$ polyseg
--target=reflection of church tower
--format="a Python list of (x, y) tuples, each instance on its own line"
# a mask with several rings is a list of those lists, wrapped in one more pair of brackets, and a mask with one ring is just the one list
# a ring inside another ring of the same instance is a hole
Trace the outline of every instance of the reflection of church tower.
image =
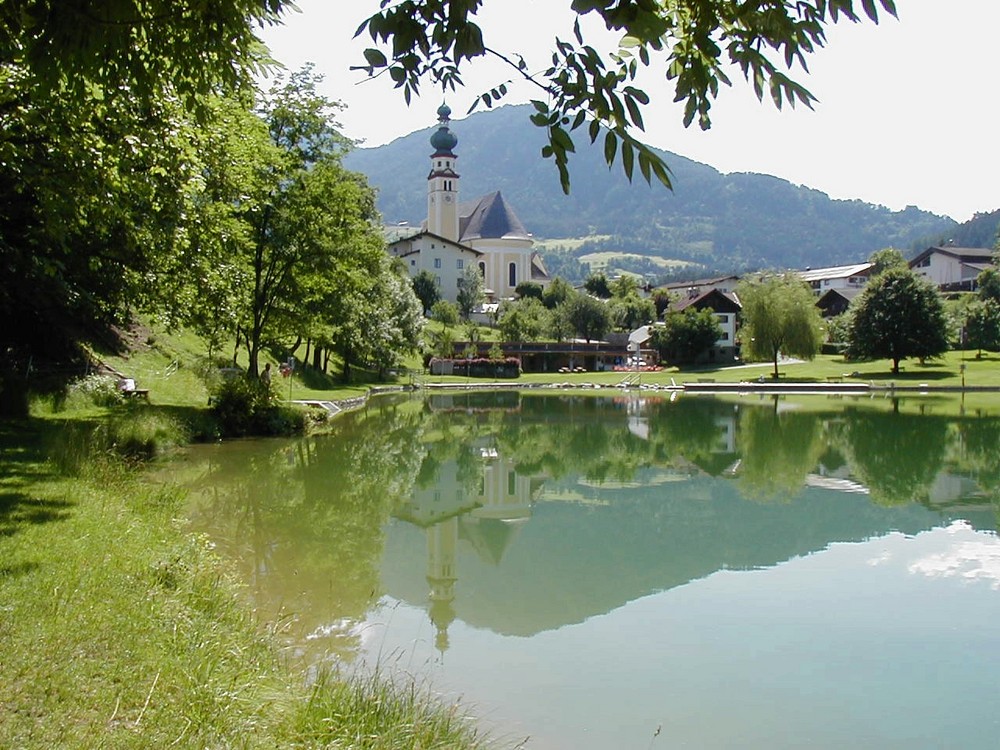
[(455, 618), (453, 603), (455, 596), (455, 584), (457, 579), (455, 565), (458, 536), (458, 517), (454, 516), (427, 529), (427, 580), (430, 585), (429, 598), (431, 602), (430, 617), (437, 630), (435, 645), (443, 653), (448, 647), (448, 627)]
[(459, 241), (458, 182), (459, 176), (455, 171), (456, 156), (453, 151), (459, 140), (449, 129), (451, 109), (443, 103), (438, 109), (439, 127), (431, 137), (430, 142), (435, 151), (431, 156), (432, 165), (428, 178), (428, 200), (427, 231), (454, 242)]

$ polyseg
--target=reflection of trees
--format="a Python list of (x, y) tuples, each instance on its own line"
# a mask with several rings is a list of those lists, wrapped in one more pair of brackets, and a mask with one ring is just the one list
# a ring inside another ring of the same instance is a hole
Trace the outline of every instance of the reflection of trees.
[[(715, 463), (714, 458), (720, 455), (720, 439), (722, 435), (722, 425), (733, 422), (734, 408), (731, 403), (710, 399), (682, 398), (675, 402), (660, 401), (650, 407), (650, 439), (656, 446), (657, 455), (667, 461), (679, 456), (697, 464), (715, 475), (722, 467), (711, 470)], [(723, 459), (727, 465), (731, 462), (726, 451)]]
[[(211, 464), (204, 483), (211, 488), (197, 495), (200, 501), (194, 523), (217, 530), (217, 538), (233, 540), (233, 557), (243, 566), (256, 594), (262, 618), (274, 621), (291, 618), (290, 636), (302, 645), (306, 635), (335, 620), (361, 621), (379, 593), (379, 566), (383, 544), (383, 528), (393, 507), (409, 498), (423, 449), (419, 436), (420, 414), (411, 404), (376, 399), (366, 410), (342, 416), (334, 434), (293, 442), (247, 441), (229, 454), (227, 462)], [(353, 648), (355, 637), (339, 631), (330, 635), (346, 639), (340, 643), (321, 643), (321, 648)]]
[(498, 427), (496, 435), (500, 452), (514, 463), (520, 474), (558, 478), (574, 471), (593, 481), (617, 480), (624, 481), (632, 478), (638, 468), (649, 465), (652, 454), (651, 445), (628, 432), (624, 404), (601, 398), (539, 396), (523, 398), (521, 412), (506, 415)]
[(824, 447), (821, 437), (821, 424), (817, 415), (793, 411), (780, 412), (775, 409), (762, 407), (741, 408), (737, 436), (741, 461), (739, 469), (739, 484), (744, 494), (750, 499), (788, 501), (801, 492), (807, 474), (815, 468)]
[(894, 413), (845, 411), (846, 440), (852, 459), (851, 463), (859, 479), (868, 486), (873, 500), (884, 505), (904, 504), (926, 498), (928, 490), (941, 469), (949, 441), (947, 421), (940, 417)]

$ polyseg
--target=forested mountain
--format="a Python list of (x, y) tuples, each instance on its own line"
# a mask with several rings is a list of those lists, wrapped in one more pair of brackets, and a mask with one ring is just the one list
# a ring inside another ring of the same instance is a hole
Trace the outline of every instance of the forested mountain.
[[(539, 157), (544, 135), (528, 121), (528, 104), (478, 113), (451, 125), (459, 140), (456, 150), (463, 200), (500, 190), (529, 230), (549, 247), (562, 238), (587, 241), (564, 244), (577, 256), (601, 250), (697, 262), (703, 271), (831, 265), (865, 260), (872, 251), (889, 246), (908, 248), (920, 238), (948, 234), (957, 225), (953, 220), (911, 207), (897, 212), (857, 200), (833, 200), (824, 193), (771, 176), (743, 173), (723, 174), (711, 167), (668, 152), (664, 156), (673, 173), (674, 192), (640, 180), (630, 185), (617, 168), (609, 171), (598, 148), (591, 148), (582, 134), (570, 162), (572, 194), (563, 195), (553, 164)], [(377, 148), (355, 150), (345, 161), (347, 167), (365, 173), (379, 192), (379, 207), (387, 224), (406, 221), (417, 225), (426, 216), (426, 178), (431, 150), (428, 139), (435, 128), (429, 127)]]
[(977, 247), (994, 248), (1000, 240), (1000, 209), (986, 213), (977, 213), (972, 219), (959, 225), (949, 228), (945, 231), (921, 238), (910, 245), (911, 250), (918, 252), (924, 250), (928, 247), (949, 244), (959, 247)]

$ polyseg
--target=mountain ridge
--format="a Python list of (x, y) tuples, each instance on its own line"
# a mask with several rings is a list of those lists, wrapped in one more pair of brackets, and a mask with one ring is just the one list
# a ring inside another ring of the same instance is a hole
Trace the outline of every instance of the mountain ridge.
[[(617, 164), (609, 170), (599, 149), (581, 132), (569, 164), (572, 183), (570, 195), (563, 195), (553, 163), (540, 157), (545, 133), (528, 122), (530, 105), (509, 105), (453, 121), (462, 200), (500, 190), (546, 254), (562, 238), (588, 239), (566, 252), (577, 257), (592, 252), (624, 253), (696, 264), (703, 271), (837, 265), (865, 260), (873, 251), (890, 246), (905, 249), (922, 238), (948, 235), (958, 224), (954, 220), (911, 206), (898, 212), (858, 200), (833, 199), (821, 191), (774, 176), (745, 172), (727, 173), (675, 153), (656, 149), (670, 167), (674, 191), (645, 183), (640, 176), (630, 184)], [(436, 125), (374, 148), (354, 150), (345, 158), (346, 167), (364, 173), (378, 192), (378, 205), (386, 223), (408, 222), (417, 225), (426, 217), (426, 176), (432, 149), (428, 140)]]

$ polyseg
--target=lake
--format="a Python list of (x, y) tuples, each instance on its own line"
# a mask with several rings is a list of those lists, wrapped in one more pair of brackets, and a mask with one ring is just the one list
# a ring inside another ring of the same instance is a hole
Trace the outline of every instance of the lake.
[(279, 632), (297, 658), (414, 677), (449, 702), (456, 700), (506, 745), (544, 750), (603, 748), (994, 748), (1000, 746), (1000, 418), (958, 412), (953, 403), (935, 399), (726, 397), (564, 394), (512, 392), (380, 397), (338, 419), (332, 434), (289, 441), (239, 441), (192, 448), (170, 471), (192, 491), (190, 519), (243, 574), (261, 619)]

